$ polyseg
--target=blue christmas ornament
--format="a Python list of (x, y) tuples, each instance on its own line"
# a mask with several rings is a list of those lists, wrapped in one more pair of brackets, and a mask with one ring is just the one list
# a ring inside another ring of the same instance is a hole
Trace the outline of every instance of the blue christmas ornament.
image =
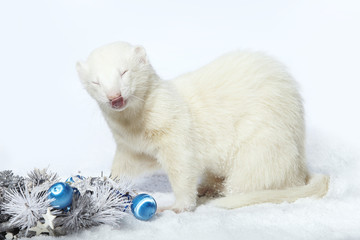
[(146, 221), (152, 218), (154, 215), (157, 209), (157, 204), (154, 198), (151, 196), (147, 194), (139, 194), (134, 198), (132, 202), (131, 209), (132, 212), (135, 217), (140, 220)]
[(72, 202), (73, 194), (73, 188), (71, 187), (66, 183), (59, 182), (54, 184), (48, 189), (49, 194), (48, 198), (51, 199), (56, 199), (50, 203), (54, 208), (59, 209), (64, 209), (70, 206)]
[(74, 175), (76, 176), (72, 176), (66, 179), (65, 183), (66, 181), (66, 183), (71, 185), (73, 183), (81, 181), (85, 179), (86, 178), (80, 175)]

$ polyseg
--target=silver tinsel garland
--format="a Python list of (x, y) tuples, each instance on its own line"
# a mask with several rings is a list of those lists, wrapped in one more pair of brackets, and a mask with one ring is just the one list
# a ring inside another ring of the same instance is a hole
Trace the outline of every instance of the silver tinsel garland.
[[(68, 182), (74, 190), (72, 204), (68, 209), (62, 210), (53, 209), (51, 205), (51, 201), (48, 197), (48, 190), (51, 185), (59, 181), (57, 174), (50, 172), (46, 169), (42, 170), (36, 169), (29, 173), (27, 177), (23, 178), (15, 175), (10, 171), (4, 171), (0, 172), (0, 240), (5, 238), (5, 234), (10, 234), (17, 237), (29, 237), (43, 233), (56, 236), (68, 234), (84, 229), (103, 224), (119, 227), (121, 224), (121, 220), (127, 213), (134, 193), (131, 189), (131, 182), (124, 179), (113, 180), (105, 177), (78, 178), (74, 181)], [(51, 221), (49, 226), (49, 217)]]
[(25, 185), (25, 189), (20, 189), (19, 191), (15, 188), (7, 190), (5, 197), (4, 212), (12, 217), (9, 220), (11, 226), (20, 228), (21, 229), (26, 229), (30, 227), (35, 225), (38, 220), (42, 217), (42, 214), (46, 213), (46, 209), (50, 206), (51, 201), (48, 197), (47, 193), (43, 191), (41, 187), (35, 186), (30, 192)]
[(0, 174), (0, 225), (0, 233), (6, 222), (10, 220), (10, 215), (5, 213), (4, 210), (4, 203), (6, 202), (4, 197), (6, 189), (15, 189), (19, 190), (24, 187), (24, 178), (13, 174), (13, 172), (9, 170), (5, 170), (7, 171), (1, 171)]

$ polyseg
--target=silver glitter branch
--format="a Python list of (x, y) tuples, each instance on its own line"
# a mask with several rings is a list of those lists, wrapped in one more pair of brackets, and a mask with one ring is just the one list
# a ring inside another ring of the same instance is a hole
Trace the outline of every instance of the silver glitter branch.
[(94, 193), (91, 198), (94, 208), (94, 213), (93, 220), (101, 224), (105, 224), (117, 227), (120, 225), (120, 221), (125, 215), (124, 211), (126, 207), (131, 203), (128, 198), (123, 196), (120, 192), (109, 187), (110, 186), (100, 187), (98, 186), (96, 191)]
[(60, 180), (57, 174), (52, 172), (47, 169), (35, 169), (28, 173), (28, 176), (29, 177), (25, 178), (25, 182), (30, 191), (33, 187), (40, 186), (42, 187), (40, 188), (44, 191), (48, 190), (49, 187)]
[[(127, 214), (126, 211), (129, 207), (132, 198), (122, 190), (124, 189), (118, 189), (113, 187), (115, 183), (111, 180), (108, 179), (104, 180), (100, 178), (93, 178), (82, 181), (82, 184), (86, 185), (89, 190), (85, 191), (79, 189), (83, 194), (74, 197), (72, 206), (70, 211), (59, 215), (58, 216), (55, 221), (55, 225), (62, 229), (62, 232), (75, 232), (81, 229), (96, 226), (103, 224), (119, 227), (121, 223), (121, 219)], [(119, 187), (120, 183), (116, 183)], [(78, 188), (81, 185), (77, 185)]]
[(25, 190), (21, 189), (18, 191), (15, 189), (9, 189), (5, 194), (4, 213), (12, 216), (9, 221), (10, 225), (17, 227), (21, 229), (26, 229), (36, 225), (36, 223), (42, 216), (50, 205), (51, 200), (48, 198), (48, 194), (38, 187), (34, 187), (30, 193), (25, 185)]

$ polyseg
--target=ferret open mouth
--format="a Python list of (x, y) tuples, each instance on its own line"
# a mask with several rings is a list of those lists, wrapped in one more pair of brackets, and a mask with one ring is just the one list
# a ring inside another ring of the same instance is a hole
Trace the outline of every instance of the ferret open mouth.
[(112, 108), (116, 109), (120, 109), (124, 107), (126, 104), (126, 100), (121, 96), (116, 98), (112, 100), (111, 99), (111, 104)]

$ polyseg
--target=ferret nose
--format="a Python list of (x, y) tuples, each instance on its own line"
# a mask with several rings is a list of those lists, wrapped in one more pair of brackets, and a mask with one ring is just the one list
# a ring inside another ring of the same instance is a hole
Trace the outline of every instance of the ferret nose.
[(110, 101), (111, 101), (120, 97), (121, 95), (121, 93), (118, 93), (110, 95), (107, 96)]

